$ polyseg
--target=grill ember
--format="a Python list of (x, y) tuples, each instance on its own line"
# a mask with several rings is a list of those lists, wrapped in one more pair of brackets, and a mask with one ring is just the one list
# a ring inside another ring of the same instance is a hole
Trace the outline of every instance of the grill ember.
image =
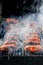
[(36, 33), (33, 33), (31, 36), (31, 37), (26, 38), (24, 42), (25, 45), (24, 50), (26, 50), (32, 52), (41, 51), (42, 47), (40, 45), (41, 40), (40, 39)]
[(0, 51), (8, 51), (8, 47), (16, 47), (16, 46), (15, 42), (8, 42), (4, 43), (1, 47), (0, 45)]
[[(33, 52), (41, 51), (42, 49), (42, 47), (40, 45), (40, 41), (41, 41), (39, 37), (37, 37), (39, 36), (34, 33), (34, 35), (32, 34), (31, 38), (26, 38), (24, 42), (24, 51), (28, 51)], [(8, 47), (17, 48), (16, 42), (14, 41), (10, 41), (12, 42), (6, 42), (1, 46), (0, 47), (0, 51), (8, 51)], [(28, 43), (27, 44), (27, 42), (28, 42)]]
[(41, 51), (42, 47), (39, 45), (27, 45), (29, 46), (25, 46), (24, 49), (28, 51), (33, 52)]

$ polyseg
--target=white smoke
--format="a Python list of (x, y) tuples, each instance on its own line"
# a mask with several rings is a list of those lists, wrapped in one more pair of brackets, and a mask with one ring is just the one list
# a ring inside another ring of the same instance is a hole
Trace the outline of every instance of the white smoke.
[(0, 41), (0, 47), (3, 43), (3, 40), (1, 38)]
[[(4, 42), (9, 41), (10, 42), (12, 40), (11, 37), (16, 35), (17, 37), (13, 40), (16, 40), (18, 47), (18, 48), (21, 47), (23, 48), (23, 42), (25, 37), (26, 37), (27, 35), (28, 37), (31, 32), (35, 32), (35, 31), (39, 29), (37, 28), (41, 28), (42, 30), (43, 26), (43, 4), (42, 4), (39, 9), (41, 11), (38, 13), (34, 14), (26, 15), (21, 18), (22, 17), (19, 17), (20, 23), (16, 24), (10, 24), (10, 26), (11, 26), (9, 31), (7, 32), (6, 33), (4, 37), (4, 41), (3, 39)], [(30, 23), (35, 23), (35, 27), (30, 27)], [(10, 49), (9, 53), (11, 53), (13, 51)], [(42, 43), (43, 41), (40, 43), (43, 45)], [(21, 41), (22, 39), (22, 43)], [(39, 31), (39, 33), (40, 33), (40, 32)], [(1, 43), (2, 45), (2, 42)]]

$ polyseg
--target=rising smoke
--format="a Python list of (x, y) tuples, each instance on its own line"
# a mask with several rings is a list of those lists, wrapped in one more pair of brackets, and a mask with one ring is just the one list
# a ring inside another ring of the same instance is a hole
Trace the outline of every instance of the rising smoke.
[[(6, 32), (5, 36), (4, 36), (3, 43), (1, 39), (0, 44), (4, 43), (4, 42), (8, 42), (9, 41), (9, 42), (12, 41), (12, 38), (11, 37), (17, 36), (13, 40), (15, 40), (16, 41), (16, 43), (19, 46), (16, 49), (16, 51), (19, 50), (21, 47), (23, 52), (23, 42), (26, 36), (29, 36), (31, 32), (34, 32), (39, 29), (40, 27), (42, 31), (42, 28), (43, 28), (43, 2), (41, 2), (41, 6), (40, 7), (39, 6), (40, 4), (39, 5), (37, 5), (37, 11), (39, 9), (40, 12), (35, 13), (35, 14), (33, 13), (34, 14), (26, 15), (20, 18), (20, 22), (18, 24), (10, 24), (10, 30), (8, 32)], [(9, 47), (9, 51), (8, 54), (14, 54), (15, 53), (15, 48), (11, 48)], [(35, 27), (30, 27), (30, 23), (34, 23), (35, 24)], [(43, 41), (41, 41), (41, 45), (43, 45)], [(36, 0), (33, 1), (36, 2)], [(40, 33), (40, 31), (38, 33)], [(19, 54), (21, 54), (21, 52)], [(43, 40), (43, 37), (42, 40)], [(16, 55), (17, 55), (17, 52)], [(39, 0), (38, 1), (39, 2)], [(43, 1), (43, 0), (42, 0)], [(33, 3), (34, 4), (34, 3)], [(39, 7), (39, 8), (38, 7)], [(40, 36), (40, 35), (39, 35)]]

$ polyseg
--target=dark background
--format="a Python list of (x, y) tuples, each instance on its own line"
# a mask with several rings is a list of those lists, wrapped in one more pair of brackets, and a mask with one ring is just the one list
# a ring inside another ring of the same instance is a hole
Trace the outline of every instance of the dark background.
[(2, 15), (2, 2), (0, 0), (0, 23), (1, 25)]
[(38, 57), (34, 56), (32, 56), (26, 57), (28, 56), (24, 57), (18, 57), (20, 56), (16, 57), (10, 57), (9, 61), (8, 58), (9, 57), (2, 56), (4, 57), (0, 57), (0, 65), (43, 65), (43, 57), (41, 56), (36, 56)]
[(11, 0), (3, 0), (2, 13), (2, 17), (7, 17), (11, 15), (20, 16), (22, 16), (26, 14), (34, 13), (39, 12), (39, 8), (41, 3), (41, 0), (13, 0), (15, 1)]

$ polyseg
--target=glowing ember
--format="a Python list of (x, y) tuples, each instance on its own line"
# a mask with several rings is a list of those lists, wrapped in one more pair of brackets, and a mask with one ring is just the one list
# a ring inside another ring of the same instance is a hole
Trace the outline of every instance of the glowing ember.
[(28, 45), (24, 47), (24, 51), (25, 50), (32, 52), (41, 51), (42, 49), (43, 48), (39, 45)]

